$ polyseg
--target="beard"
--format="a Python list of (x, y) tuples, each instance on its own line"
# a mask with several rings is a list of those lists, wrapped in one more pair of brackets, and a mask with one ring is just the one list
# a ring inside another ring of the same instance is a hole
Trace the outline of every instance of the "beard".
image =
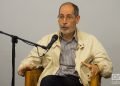
[(67, 35), (72, 33), (76, 30), (73, 28), (65, 27), (61, 27), (63, 28), (60, 28), (60, 32), (65, 35)]

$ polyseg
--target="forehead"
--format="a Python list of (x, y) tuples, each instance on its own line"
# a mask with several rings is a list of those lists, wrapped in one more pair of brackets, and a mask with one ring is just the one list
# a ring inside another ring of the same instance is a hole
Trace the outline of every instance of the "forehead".
[(60, 14), (67, 14), (65, 15), (69, 14), (73, 14), (74, 13), (74, 9), (72, 5), (68, 4), (66, 5), (61, 6), (59, 13)]

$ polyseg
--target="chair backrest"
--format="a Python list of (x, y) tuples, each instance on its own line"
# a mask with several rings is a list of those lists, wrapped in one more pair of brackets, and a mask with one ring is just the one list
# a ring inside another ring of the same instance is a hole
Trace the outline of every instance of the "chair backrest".
[[(39, 77), (41, 74), (43, 70), (43, 68), (39, 68), (41, 69), (37, 69), (31, 70), (26, 72), (25, 77), (25, 86), (37, 86), (37, 84)], [(92, 78), (90, 82), (90, 86), (101, 86), (101, 78), (99, 74), (97, 75), (93, 78)]]

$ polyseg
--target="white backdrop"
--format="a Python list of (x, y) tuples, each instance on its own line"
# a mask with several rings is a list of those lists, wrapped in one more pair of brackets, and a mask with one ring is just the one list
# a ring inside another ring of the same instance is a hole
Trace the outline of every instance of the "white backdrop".
[[(83, 31), (93, 34), (100, 40), (107, 51), (109, 55), (113, 62), (114, 69), (113, 73), (116, 74), (120, 74), (119, 62), (120, 60), (120, 37), (119, 39), (120, 33), (120, 24), (119, 26), (120, 20), (120, 0), (42, 0), (0, 0), (0, 31), (2, 31), (6, 32), (10, 34), (16, 35), (22, 38), (24, 38), (31, 41), (36, 42), (43, 36), (50, 33), (57, 31), (59, 28), (57, 22), (58, 9), (61, 3), (66, 2), (64, 1), (69, 1), (73, 2), (79, 6), (80, 10), (81, 19), (79, 25), (78, 23), (78, 28)], [(12, 58), (11, 51), (12, 53), (11, 41), (10, 37), (0, 34), (0, 86), (9, 86), (11, 85), (12, 73)], [(16, 46), (16, 59), (15, 80), (16, 86), (24, 86), (24, 78), (21, 77), (17, 75), (17, 68), (23, 58), (27, 56), (27, 55), (33, 47), (30, 46), (20, 41), (19, 41), (17, 45)], [(110, 79), (102, 79), (102, 86), (120, 86), (120, 84), (116, 83), (116, 84), (112, 82), (112, 81), (111, 77)]]

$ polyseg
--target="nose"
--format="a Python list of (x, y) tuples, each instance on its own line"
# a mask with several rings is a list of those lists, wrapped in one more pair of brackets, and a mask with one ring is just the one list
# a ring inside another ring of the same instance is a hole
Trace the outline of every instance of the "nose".
[(68, 18), (64, 17), (63, 22), (64, 25), (67, 24), (67, 19)]

